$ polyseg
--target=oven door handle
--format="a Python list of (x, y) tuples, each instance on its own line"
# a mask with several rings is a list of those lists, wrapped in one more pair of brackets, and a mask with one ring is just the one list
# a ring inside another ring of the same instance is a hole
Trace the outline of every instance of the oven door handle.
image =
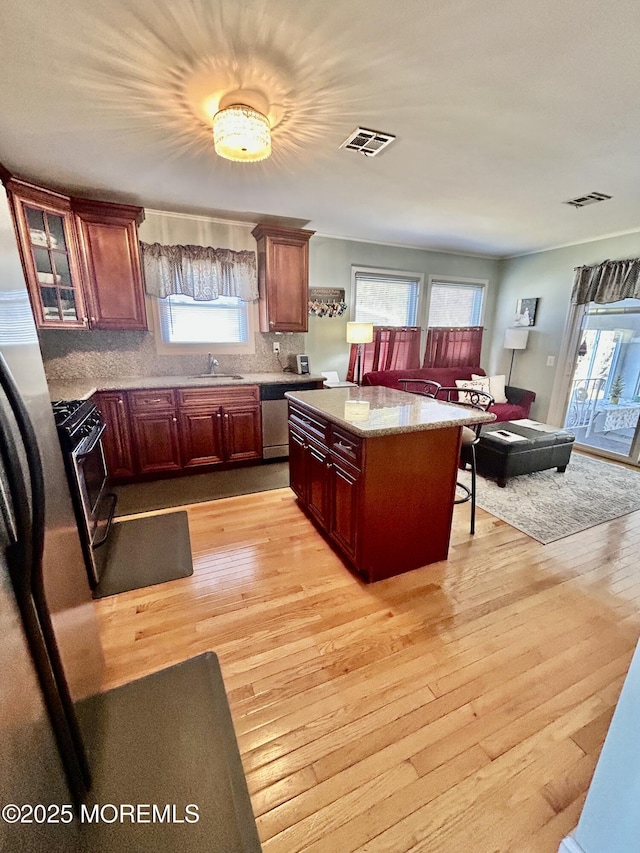
[(97, 433), (93, 435), (93, 440), (90, 448), (85, 451), (81, 452), (74, 452), (73, 454), (76, 460), (81, 460), (89, 456), (94, 450), (96, 445), (100, 439), (106, 428), (106, 426), (104, 423), (99, 426)]
[(91, 547), (95, 550), (104, 544), (107, 540), (110, 532), (114, 517), (118, 499), (118, 496), (114, 493), (109, 493), (104, 496), (105, 500), (111, 500), (111, 506), (104, 533), (99, 540), (93, 542)]

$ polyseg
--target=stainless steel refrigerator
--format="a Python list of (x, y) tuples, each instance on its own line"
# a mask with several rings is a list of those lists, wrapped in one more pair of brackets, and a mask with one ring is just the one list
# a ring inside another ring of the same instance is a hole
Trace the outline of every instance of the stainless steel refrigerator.
[[(42, 359), (22, 269), (7, 198), (0, 189), (0, 428), (0, 807), (10, 804), (71, 804), (81, 799), (90, 781), (90, 760), (74, 708), (78, 701), (100, 691), (104, 663), (84, 561), (51, 408)], [(78, 843), (78, 823), (50, 825), (39, 821), (11, 823), (11, 810), (0, 821), (0, 851), (73, 851)]]

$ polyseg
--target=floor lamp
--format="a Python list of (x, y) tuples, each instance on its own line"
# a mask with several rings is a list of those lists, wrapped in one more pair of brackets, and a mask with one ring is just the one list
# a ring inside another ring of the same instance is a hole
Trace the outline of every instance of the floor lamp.
[(356, 376), (357, 384), (361, 385), (362, 353), (363, 344), (369, 343), (373, 341), (373, 324), (360, 322), (347, 322), (346, 341), (350, 344), (357, 344), (357, 363)]
[(511, 361), (507, 385), (510, 385), (515, 353), (516, 350), (526, 350), (529, 332), (529, 328), (514, 327), (505, 329), (504, 348), (512, 350)]

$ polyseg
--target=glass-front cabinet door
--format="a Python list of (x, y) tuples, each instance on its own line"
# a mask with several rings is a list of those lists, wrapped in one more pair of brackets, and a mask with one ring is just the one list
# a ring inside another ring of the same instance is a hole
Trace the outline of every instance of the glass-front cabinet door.
[(55, 328), (86, 327), (87, 321), (81, 285), (81, 276), (74, 222), (68, 199), (18, 182), (11, 182), (15, 186), (10, 186), (11, 196), (14, 207), (27, 279), (37, 324), (42, 328)]

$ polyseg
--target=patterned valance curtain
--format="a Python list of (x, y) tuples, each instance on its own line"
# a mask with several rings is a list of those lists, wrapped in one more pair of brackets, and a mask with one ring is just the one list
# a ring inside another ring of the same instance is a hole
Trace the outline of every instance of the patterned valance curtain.
[(427, 331), (427, 339), (422, 368), (434, 367), (479, 366), (482, 346), (483, 327), (430, 327)]
[(171, 295), (186, 295), (198, 301), (216, 300), (221, 296), (236, 297), (246, 302), (255, 301), (258, 297), (256, 258), (255, 252), (246, 250), (238, 251), (194, 245), (163, 245), (157, 242), (152, 244), (141, 242), (146, 291), (149, 295), (159, 298), (165, 298)]
[(590, 302), (594, 302), (602, 304), (616, 302), (626, 298), (640, 298), (640, 258), (612, 261), (608, 260), (598, 265), (575, 267), (575, 280), (571, 300), (573, 304), (586, 304)]

